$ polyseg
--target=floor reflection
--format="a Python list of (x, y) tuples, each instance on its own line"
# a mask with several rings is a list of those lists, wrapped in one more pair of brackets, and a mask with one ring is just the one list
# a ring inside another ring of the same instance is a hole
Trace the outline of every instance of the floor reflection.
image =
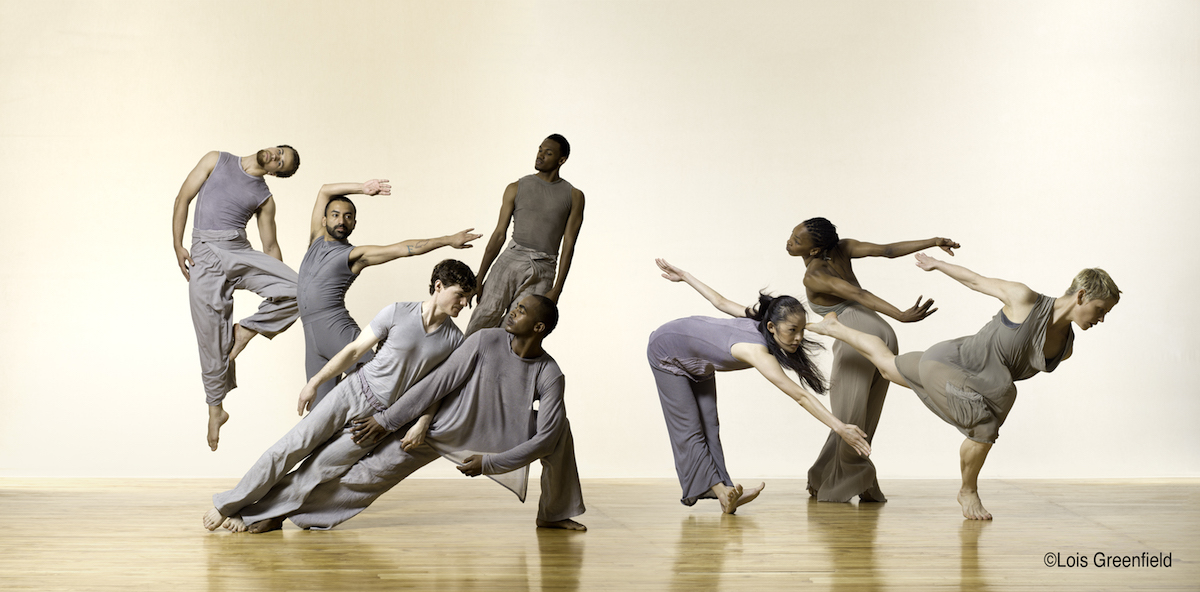
[(530, 590), (528, 562), (523, 548), (503, 552), (504, 545), (490, 546), (486, 540), (479, 545), (442, 546), (429, 537), (388, 533), (384, 536), (372, 531), (309, 531), (285, 530), (260, 535), (217, 533), (205, 537), (203, 545), (207, 560), (207, 589), (212, 592), (240, 590), (273, 591), (310, 590), (390, 590), (415, 585), (441, 590), (462, 590), (494, 587), (515, 590)]
[(985, 592), (989, 589), (986, 581), (984, 572), (980, 565), (979, 556), (979, 542), (984, 530), (993, 523), (989, 520), (963, 520), (959, 533), (961, 546), (960, 573), (960, 591)]
[(729, 555), (741, 555), (743, 531), (756, 527), (753, 517), (717, 514), (704, 516), (689, 515), (681, 522), (675, 552), (670, 589), (678, 591), (718, 591)]
[(876, 536), (879, 518), (886, 505), (882, 503), (841, 503), (819, 502), (809, 497), (807, 511), (809, 531), (815, 535), (817, 543), (827, 551), (832, 563), (831, 590), (853, 592), (883, 588), (876, 565), (875, 550)]
[(546, 589), (575, 591), (579, 589), (581, 568), (584, 562), (586, 533), (552, 529), (536, 528), (540, 565), (541, 589)]

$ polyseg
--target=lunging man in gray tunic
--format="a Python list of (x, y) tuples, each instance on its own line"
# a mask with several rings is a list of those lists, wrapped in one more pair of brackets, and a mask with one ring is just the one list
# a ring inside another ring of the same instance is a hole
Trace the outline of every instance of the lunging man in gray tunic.
[(473, 335), (440, 367), (403, 395), (391, 408), (357, 424), (355, 439), (365, 445), (388, 433), (370, 455), (357, 462), (342, 478), (317, 485), (297, 511), (264, 501), (241, 513), (250, 526), (251, 533), (280, 529), (285, 516), (301, 527), (327, 529), (350, 519), (407, 476), (441, 456), (459, 464), (459, 470), (470, 477), (485, 474), (525, 499), (529, 463), (542, 459), (541, 496), (536, 523), (539, 527), (586, 531), (586, 527), (572, 519), (585, 511), (564, 402), (564, 378), (554, 359), (540, 345), (558, 322), (555, 303), (540, 295), (523, 298), (507, 317), (504, 330), (488, 329)]
[[(223, 408), (223, 399), (236, 385), (234, 360), (250, 339), (259, 333), (271, 338), (289, 327), (299, 316), (296, 301), (297, 273), (282, 262), (282, 255), (276, 239), (275, 203), (263, 176), (290, 177), (298, 168), (300, 159), (293, 147), (282, 145), (258, 151), (255, 155), (240, 157), (224, 152), (208, 152), (186, 178), (175, 200), (172, 220), (173, 242), (178, 264), (189, 285), (189, 302), (199, 350), (203, 380), (209, 412), (207, 440), (211, 450), (217, 450), (220, 428), (230, 417)], [(233, 325), (233, 293), (235, 289), (249, 289), (264, 298), (256, 313)], [(183, 235), (192, 199), (197, 199), (191, 251), (183, 247)], [(263, 252), (254, 250), (247, 239), (246, 226), (251, 216), (256, 216)]]
[[(559, 170), (570, 154), (570, 145), (562, 135), (554, 134), (542, 141), (535, 159), (535, 174), (528, 175), (509, 185), (504, 192), (498, 223), (488, 242), (479, 272), (480, 290), (477, 295), (478, 305), (469, 322), (466, 334), (470, 335), (479, 329), (497, 327), (512, 307), (526, 296), (533, 294), (544, 295), (557, 303), (569, 272), (578, 235), (582, 225), (585, 201), (584, 194), (559, 176)], [(514, 227), (512, 239), (501, 255), (510, 220)], [(559, 260), (557, 274), (554, 269)]]
[(979, 497), (977, 479), (986, 457), (1015, 401), (1017, 390), (1014, 382), (1030, 378), (1040, 372), (1050, 372), (1071, 355), (1074, 335), (1072, 322), (1084, 331), (1101, 322), (1119, 300), (1120, 291), (1107, 273), (1097, 268), (1081, 270), (1063, 296), (1055, 298), (1035, 292), (1024, 284), (981, 276), (973, 271), (917, 253), (917, 265), (925, 271), (938, 270), (975, 291), (997, 298), (1005, 306), (977, 334), (936, 344), (924, 352), (912, 352), (896, 356), (879, 337), (852, 329), (838, 321), (838, 313), (830, 311), (822, 322), (808, 325), (809, 330), (840, 340), (855, 348), (876, 366), (887, 380), (914, 390), (929, 409), (967, 437), (960, 448), (962, 484), (957, 498), (966, 519), (991, 520)]
[[(429, 239), (408, 240), (385, 246), (355, 246), (347, 242), (357, 223), (356, 208), (346, 194), (390, 195), (391, 187), (386, 180), (373, 179), (363, 183), (324, 184), (318, 193), (310, 224), (310, 246), (299, 268), (298, 302), (304, 331), (306, 351), (306, 378), (311, 379), (339, 352), (360, 335), (360, 328), (345, 306), (345, 294), (365, 267), (385, 263), (398, 258), (423, 254), (443, 246), (451, 246), (457, 249), (470, 248), (469, 242), (481, 237), (468, 229), (452, 235)], [(318, 385), (314, 406), (330, 392), (340, 379), (336, 377)], [(359, 365), (367, 363), (374, 353), (368, 351), (357, 361)]]
[[(405, 391), (441, 363), (462, 341), (462, 334), (452, 320), (467, 303), (475, 285), (475, 278), (469, 267), (459, 261), (447, 260), (436, 265), (431, 279), (430, 298), (423, 302), (396, 303), (384, 308), (358, 338), (332, 359), (301, 391), (297, 410), (301, 412), (310, 406), (319, 384), (347, 370), (363, 353), (382, 342), (376, 355), (335, 387), (322, 405), (317, 406), (254, 464), (234, 489), (213, 496), (214, 508), (204, 515), (203, 524), (210, 530), (222, 526), (237, 532), (246, 528), (239, 513), (246, 514), (246, 508), (256, 502), (294, 509), (318, 483), (339, 477), (371, 449), (352, 441), (350, 422), (368, 417), (387, 408)], [(290, 469), (307, 458), (303, 466), (288, 475)]]

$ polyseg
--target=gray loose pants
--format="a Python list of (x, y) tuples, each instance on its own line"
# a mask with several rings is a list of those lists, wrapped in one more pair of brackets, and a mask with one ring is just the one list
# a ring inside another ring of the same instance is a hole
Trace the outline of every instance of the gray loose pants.
[(488, 273), (479, 304), (473, 313), (464, 336), (469, 336), (480, 329), (499, 327), (513, 305), (530, 295), (543, 295), (553, 289), (556, 269), (556, 257), (511, 242), (497, 258)]
[[(411, 424), (398, 430), (381, 442), (371, 455), (361, 460), (339, 480), (326, 482), (312, 490), (299, 510), (287, 517), (301, 528), (329, 529), (357, 515), (382, 495), (420, 468), (437, 459), (439, 455), (427, 442), (409, 452), (401, 449), (401, 441)], [(551, 455), (541, 459), (542, 469), (538, 519), (546, 521), (559, 521), (581, 515), (585, 511), (574, 452), (573, 437), (568, 425)], [(255, 520), (286, 515), (284, 508), (278, 507), (255, 512)]]
[[(247, 524), (257, 521), (244, 510), (254, 503), (297, 508), (304, 496), (292, 492), (308, 492), (321, 483), (341, 476), (372, 449), (364, 446), (352, 442), (351, 422), (373, 416), (378, 410), (361, 391), (359, 375), (352, 374), (335, 388), (321, 405), (317, 406), (283, 437), (260, 457), (234, 489), (213, 495), (214, 506), (224, 517), (240, 513)], [(289, 474), (288, 470), (307, 457), (301, 468)]]
[(229, 391), (236, 387), (235, 371), (229, 360), (233, 345), (232, 319), (234, 289), (249, 289), (264, 298), (256, 313), (238, 322), (242, 326), (271, 338), (287, 329), (299, 316), (296, 298), (298, 274), (284, 263), (251, 247), (244, 230), (194, 230), (190, 254), (194, 264), (190, 269), (189, 300), (198, 346), (207, 405), (219, 405)]

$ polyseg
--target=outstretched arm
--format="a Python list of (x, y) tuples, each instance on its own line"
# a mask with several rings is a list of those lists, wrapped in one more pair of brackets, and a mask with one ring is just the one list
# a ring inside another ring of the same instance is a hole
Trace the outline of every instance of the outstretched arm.
[(735, 359), (751, 364), (766, 378), (779, 389), (798, 403), (808, 412), (835, 432), (861, 456), (869, 456), (871, 449), (864, 432), (857, 426), (843, 423), (824, 407), (821, 402), (788, 377), (779, 363), (763, 345), (748, 343), (737, 343), (730, 350)]
[(354, 248), (351, 252), (348, 259), (352, 272), (356, 274), (369, 266), (385, 263), (398, 258), (420, 255), (444, 246), (450, 246), (456, 249), (471, 248), (470, 242), (482, 236), (471, 232), (474, 228), (469, 228), (458, 233), (435, 238), (408, 240), (385, 246), (362, 246)]
[(920, 295), (915, 305), (909, 309), (902, 311), (893, 305), (864, 289), (831, 274), (818, 271), (810, 271), (804, 278), (804, 286), (813, 293), (830, 294), (845, 300), (856, 302), (881, 314), (886, 315), (900, 322), (914, 322), (922, 320), (937, 310), (931, 307), (933, 303), (932, 298), (922, 303)]
[(282, 254), (277, 241), (277, 234), (275, 220), (275, 203), (272, 196), (268, 198), (260, 207), (256, 213), (260, 239), (262, 243), (263, 252), (268, 255), (282, 262)]
[(391, 187), (387, 179), (373, 179), (363, 183), (338, 183), (326, 184), (321, 187), (315, 202), (310, 223), (310, 230), (309, 245), (322, 233), (325, 211), (331, 197), (338, 195), (360, 194), (369, 195), (391, 195)]
[(719, 310), (734, 317), (745, 317), (747, 308), (726, 298), (690, 274), (670, 264), (665, 259), (657, 258), (656, 263), (663, 272), (662, 277), (673, 282), (684, 281), (699, 293)]
[(564, 234), (556, 278), (554, 287), (545, 295), (556, 303), (560, 296), (572, 263), (574, 249), (583, 221), (585, 200), (583, 193), (577, 189), (573, 191), (571, 208), (567, 223), (566, 230)]
[(327, 363), (303, 388), (300, 394), (298, 404), (298, 414), (303, 415), (305, 411), (309, 409), (315, 397), (318, 386), (342, 374), (381, 340), (368, 325), (362, 331), (358, 338), (346, 346)]
[(219, 158), (219, 152), (213, 151), (206, 154), (188, 175), (180, 189), (174, 203), (172, 223), (173, 244), (179, 267), (185, 279), (190, 280), (189, 268), (193, 263), (189, 252), (183, 245), (183, 236), (191, 201), (197, 196), (201, 187), (214, 169)]
[(501, 208), (497, 225), (488, 242), (477, 276), (476, 302), (481, 302), (486, 277), (491, 265), (499, 254), (507, 235), (508, 228), (515, 206), (515, 198), (517, 193), (518, 183), (514, 182), (506, 187), (503, 195)]
[(919, 253), (915, 255), (918, 267), (926, 271), (938, 270), (967, 287), (978, 292), (997, 298), (1002, 302), (1007, 310), (1006, 314), (1015, 322), (1021, 322), (1028, 313), (1037, 298), (1037, 293), (1024, 284), (1017, 282), (985, 277), (964, 267), (952, 264)]
[(953, 249), (960, 248), (960, 244), (950, 239), (941, 237), (923, 240), (906, 241), (881, 245), (849, 239), (843, 239), (842, 243), (850, 258), (877, 257), (895, 258), (938, 246), (949, 255), (954, 256)]

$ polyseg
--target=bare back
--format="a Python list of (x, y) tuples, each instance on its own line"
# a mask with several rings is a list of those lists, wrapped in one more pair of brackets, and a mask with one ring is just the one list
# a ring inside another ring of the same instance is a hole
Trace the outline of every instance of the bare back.
[(851, 260), (844, 246), (845, 240), (841, 240), (837, 246), (828, 252), (829, 259), (814, 259), (806, 268), (804, 283), (808, 301), (823, 306), (832, 306), (842, 303), (845, 299), (826, 291), (825, 284), (831, 279), (840, 279), (858, 288), (862, 288), (852, 268)]

